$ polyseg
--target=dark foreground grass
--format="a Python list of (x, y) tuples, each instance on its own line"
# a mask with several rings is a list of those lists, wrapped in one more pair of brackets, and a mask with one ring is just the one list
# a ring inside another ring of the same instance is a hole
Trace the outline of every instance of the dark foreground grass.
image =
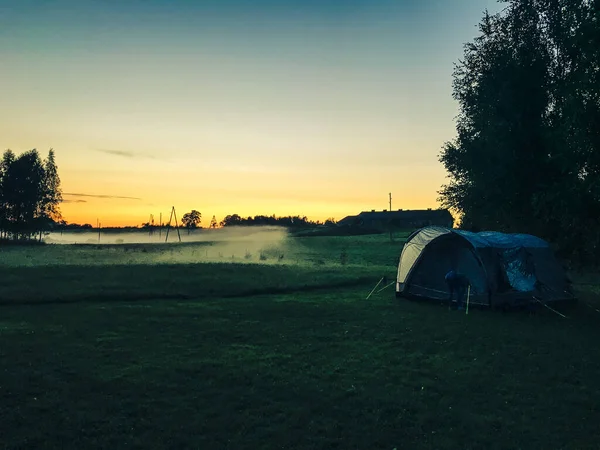
[(62, 303), (88, 301), (128, 301), (154, 299), (194, 299), (310, 291), (316, 289), (328, 289), (376, 282), (383, 275), (394, 276), (393, 268), (388, 269), (361, 267), (341, 267), (270, 266), (254, 264), (214, 263), (188, 264), (82, 266), (78, 265), (66, 266), (11, 267), (0, 269), (0, 305), (17, 304)]
[(568, 320), (544, 313), (536, 316), (477, 311), (466, 316), (437, 305), (395, 301), (391, 291), (364, 301), (371, 284), (358, 288), (243, 298), (207, 298), (196, 301), (83, 302), (72, 304), (10, 305), (0, 308), (0, 441), (5, 448), (67, 448), (330, 449), (380, 449), (405, 448), (447, 449), (593, 449), (600, 443), (600, 348), (600, 319), (573, 312)]

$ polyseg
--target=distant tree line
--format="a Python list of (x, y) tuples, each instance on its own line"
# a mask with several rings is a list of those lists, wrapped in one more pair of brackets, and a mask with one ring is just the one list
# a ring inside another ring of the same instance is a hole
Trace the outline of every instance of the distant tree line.
[(453, 96), (460, 104), (456, 139), (444, 145), (440, 158), (451, 179), (439, 192), (443, 205), (462, 214), (462, 227), (475, 230), (488, 229), (537, 234), (555, 243), (562, 254), (581, 263), (600, 263), (600, 109), (600, 0), (504, 0), (505, 8), (497, 15), (485, 14), (479, 26), (479, 36), (466, 45), (463, 59), (457, 65), (454, 73)]
[[(279, 217), (275, 215), (269, 216), (261, 215), (242, 217), (238, 214), (226, 215), (222, 221), (218, 222), (215, 216), (213, 215), (208, 228), (226, 227), (229, 226), (280, 226), (290, 228), (306, 228), (320, 226), (332, 226), (336, 224), (335, 218), (330, 218), (323, 222), (310, 220), (305, 216), (287, 216)], [(196, 210), (192, 210), (182, 216), (180, 228), (185, 228), (190, 231), (201, 227), (202, 214)], [(148, 222), (141, 225), (142, 229), (151, 229), (159, 227)], [(171, 224), (172, 228), (177, 226), (175, 224)], [(163, 224), (163, 227), (167, 225)]]
[(51, 148), (46, 159), (42, 160), (37, 150), (33, 149), (17, 156), (10, 149), (4, 152), (0, 165), (0, 239), (21, 240), (41, 239), (44, 231), (50, 230), (55, 223), (61, 220), (61, 215), (59, 206), (62, 200), (60, 181), (56, 164), (54, 152)]
[(63, 230), (81, 230), (88, 231), (93, 229), (94, 227), (90, 224), (85, 224), (67, 223), (66, 221), (62, 220), (61, 220), (54, 225), (54, 230), (62, 231)]
[(236, 214), (228, 215), (220, 222), (221, 227), (232, 226), (281, 226), (289, 228), (306, 228), (324, 225), (328, 226), (335, 225), (335, 220), (332, 218), (328, 219), (323, 223), (319, 221), (311, 221), (305, 216), (288, 216), (278, 217), (275, 215), (269, 216), (261, 215), (251, 216), (244, 218)]
[[(156, 225), (153, 221), (144, 223), (141, 225), (142, 229), (148, 230), (152, 231), (160, 227), (167, 226), (175, 228), (186, 228), (189, 234), (193, 229), (200, 228), (201, 223), (202, 215), (198, 210), (193, 210), (184, 214), (181, 219), (181, 223), (172, 223), (162, 224)], [(213, 220), (216, 224), (216, 220), (213, 215)], [(211, 222), (211, 228), (212, 226), (212, 220)]]

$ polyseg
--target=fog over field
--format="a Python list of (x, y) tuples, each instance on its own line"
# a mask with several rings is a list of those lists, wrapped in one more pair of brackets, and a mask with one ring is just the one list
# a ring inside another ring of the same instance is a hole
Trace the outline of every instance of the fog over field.
[(286, 228), (270, 226), (254, 226), (250, 227), (228, 227), (220, 229), (202, 229), (188, 234), (186, 230), (181, 230), (181, 243), (172, 229), (166, 244), (164, 230), (159, 239), (158, 232), (151, 236), (148, 232), (101, 232), (99, 244), (97, 232), (83, 231), (71, 231), (46, 235), (46, 245), (0, 247), (0, 267), (74, 266), (129, 265), (219, 263), (238, 263), (329, 267), (346, 265), (375, 267), (396, 266), (406, 233), (398, 233), (391, 243), (388, 236), (373, 235), (365, 236), (298, 237), (288, 232)]
[[(45, 242), (51, 244), (134, 244), (165, 243), (167, 236), (167, 231), (164, 227), (161, 232), (156, 230), (152, 233), (143, 230), (130, 232), (112, 231), (69, 231), (51, 233), (44, 238)], [(254, 226), (252, 227), (230, 227), (214, 229), (197, 229), (190, 232), (184, 229), (178, 230), (183, 243), (223, 241), (227, 242), (242, 241), (275, 242), (284, 240), (289, 234), (284, 227), (264, 226)], [(168, 232), (168, 243), (178, 242), (178, 231), (172, 228)]]
[(123, 232), (114, 231), (101, 232), (99, 240), (97, 231), (68, 231), (61, 233), (52, 233), (45, 237), (46, 244), (40, 248), (3, 248), (1, 266), (76, 265), (192, 263), (202, 262), (292, 263), (291, 249), (302, 247), (295, 244), (285, 228), (269, 226), (257, 226), (255, 227), (230, 227), (218, 229), (202, 229), (193, 231), (188, 234), (187, 230), (180, 230), (181, 238), (180, 243), (176, 230), (171, 229), (166, 243), (166, 231), (151, 233), (145, 231)]

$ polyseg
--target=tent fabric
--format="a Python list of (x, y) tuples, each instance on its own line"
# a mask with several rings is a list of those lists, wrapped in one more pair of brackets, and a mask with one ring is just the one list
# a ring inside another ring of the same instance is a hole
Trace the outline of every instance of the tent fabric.
[(444, 280), (445, 274), (452, 268), (468, 276), (471, 282), (471, 303), (490, 306), (495, 304), (510, 303), (539, 299), (546, 301), (553, 301), (571, 299), (570, 288), (566, 275), (548, 243), (539, 237), (526, 234), (508, 234), (490, 231), (478, 233), (435, 226), (420, 229), (411, 234), (401, 252), (397, 276), (396, 291), (397, 295), (409, 295), (444, 300), (450, 296)]
[(401, 259), (405, 263), (399, 266), (398, 278), (398, 282), (403, 283), (407, 276), (409, 271), (420, 256), (423, 250), (430, 242), (443, 235), (447, 234), (450, 230), (446, 228), (433, 226), (422, 229), (412, 234), (406, 242), (402, 251)]
[(484, 231), (486, 232), (475, 233), (463, 230), (449, 230), (449, 231), (457, 234), (470, 241), (473, 246), (479, 248), (489, 247), (492, 248), (506, 248), (508, 249), (520, 247), (533, 248), (549, 248), (549, 244), (540, 238), (532, 235), (522, 234), (507, 234), (498, 232)]

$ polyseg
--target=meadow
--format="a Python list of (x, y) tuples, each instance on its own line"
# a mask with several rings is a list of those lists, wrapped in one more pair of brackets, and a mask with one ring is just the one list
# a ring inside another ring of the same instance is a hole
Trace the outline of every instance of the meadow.
[(576, 275), (579, 305), (565, 312), (567, 320), (543, 308), (534, 315), (475, 310), (466, 315), (440, 305), (395, 299), (393, 286), (365, 299), (381, 276), (393, 280), (406, 234), (342, 237), (292, 237), (278, 229), (257, 233), (214, 234), (171, 244), (133, 242), (0, 248), (0, 443), (3, 448), (28, 448), (369, 449), (415, 448), (420, 449), (596, 449), (600, 440), (600, 369), (598, 288), (593, 275)]

